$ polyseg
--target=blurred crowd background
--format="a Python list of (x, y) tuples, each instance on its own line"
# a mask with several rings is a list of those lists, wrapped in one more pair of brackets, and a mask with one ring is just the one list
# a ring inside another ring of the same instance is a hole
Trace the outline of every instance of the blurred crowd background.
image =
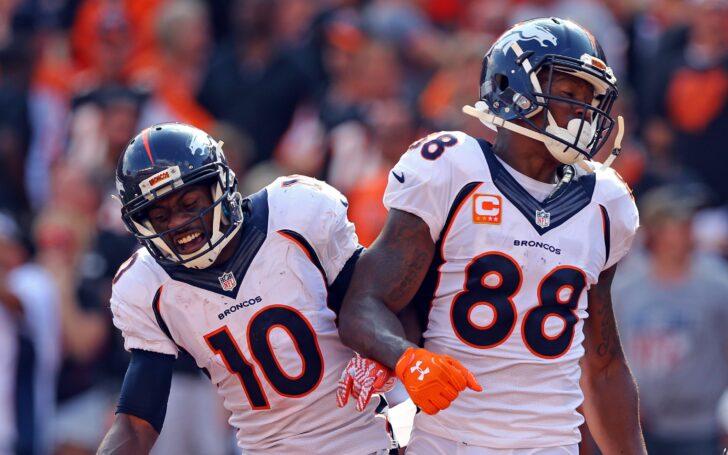
[[(627, 133), (616, 168), (634, 190), (643, 223), (634, 250), (621, 266), (612, 291), (623, 343), (641, 392), (643, 423), (650, 454), (716, 454), (728, 429), (728, 404), (720, 400), (728, 381), (728, 0), (173, 0), (0, 0), (0, 454), (93, 454), (110, 423), (127, 360), (118, 332), (112, 326), (108, 301), (115, 271), (137, 246), (120, 222), (118, 201), (113, 200), (115, 165), (128, 140), (142, 128), (163, 120), (191, 123), (225, 142), (224, 150), (247, 195), (281, 175), (299, 173), (325, 179), (349, 197), (351, 218), (364, 245), (373, 242), (387, 214), (381, 203), (389, 169), (415, 139), (435, 130), (462, 130), (477, 137), (494, 138), (479, 122), (461, 113), (461, 106), (476, 102), (482, 57), (497, 36), (514, 22), (538, 16), (565, 16), (589, 28), (600, 41), (619, 80), (620, 95), (616, 110), (626, 118)], [(180, 360), (164, 427), (155, 454), (235, 454), (232, 434), (213, 388), (188, 359)]]

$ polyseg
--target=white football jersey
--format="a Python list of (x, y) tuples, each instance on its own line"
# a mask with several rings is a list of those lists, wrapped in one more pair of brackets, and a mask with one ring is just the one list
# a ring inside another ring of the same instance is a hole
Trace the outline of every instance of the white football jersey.
[(386, 207), (415, 214), (427, 224), (436, 247), (435, 259), (415, 301), (424, 308), (427, 319), (424, 335), (426, 349), (454, 357), (473, 372), (484, 389), (480, 394), (467, 389), (447, 409), (431, 416), (419, 412), (415, 419), (414, 427), (449, 439), (489, 448), (529, 448), (561, 446), (579, 442), (578, 426), (584, 421), (576, 409), (584, 400), (579, 385), (584, 321), (587, 317), (587, 289), (598, 281), (599, 275), (627, 253), (638, 225), (637, 209), (627, 187), (612, 169), (579, 175), (554, 196), (539, 201), (522, 188), (494, 155), (489, 145), (460, 132), (441, 132), (427, 137), (412, 145), (391, 172), (384, 200)]
[(237, 428), (238, 445), (248, 454), (369, 454), (389, 447), (390, 441), (383, 424), (375, 416), (372, 403), (369, 412), (356, 412), (354, 406), (337, 407), (335, 397), (338, 378), (354, 352), (341, 343), (335, 322), (336, 314), (327, 304), (334, 304), (328, 291), (347, 263), (359, 250), (356, 234), (346, 215), (347, 202), (339, 192), (323, 182), (305, 177), (294, 176), (279, 179), (247, 200), (240, 243), (234, 256), (225, 266), (194, 270), (180, 266), (162, 267), (142, 248), (120, 270), (114, 283), (111, 304), (115, 325), (122, 331), (126, 349), (139, 349), (174, 355), (182, 348), (190, 353), (199, 367), (204, 368), (224, 399), (224, 405), (231, 413), (230, 424)]

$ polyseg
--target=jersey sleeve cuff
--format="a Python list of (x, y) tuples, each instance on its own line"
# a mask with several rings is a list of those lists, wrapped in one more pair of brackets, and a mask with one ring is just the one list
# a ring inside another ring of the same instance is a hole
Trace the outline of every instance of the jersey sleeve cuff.
[(170, 342), (158, 341), (149, 341), (134, 337), (125, 336), (124, 345), (125, 350), (130, 351), (133, 349), (137, 349), (145, 351), (153, 352), (170, 355), (177, 357), (179, 351), (177, 347)]

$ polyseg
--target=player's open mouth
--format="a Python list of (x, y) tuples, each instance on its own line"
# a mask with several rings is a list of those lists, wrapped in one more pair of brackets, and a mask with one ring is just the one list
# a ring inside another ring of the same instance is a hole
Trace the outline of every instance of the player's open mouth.
[(181, 254), (190, 254), (196, 251), (203, 246), (206, 241), (205, 235), (200, 231), (192, 231), (179, 236), (175, 237), (174, 243), (178, 252)]

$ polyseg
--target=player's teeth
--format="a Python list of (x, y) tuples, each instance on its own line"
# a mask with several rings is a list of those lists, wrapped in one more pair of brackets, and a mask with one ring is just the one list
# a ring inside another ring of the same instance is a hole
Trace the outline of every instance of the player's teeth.
[(201, 235), (198, 233), (192, 233), (178, 240), (178, 244), (182, 245), (190, 242), (195, 239), (199, 237)]

